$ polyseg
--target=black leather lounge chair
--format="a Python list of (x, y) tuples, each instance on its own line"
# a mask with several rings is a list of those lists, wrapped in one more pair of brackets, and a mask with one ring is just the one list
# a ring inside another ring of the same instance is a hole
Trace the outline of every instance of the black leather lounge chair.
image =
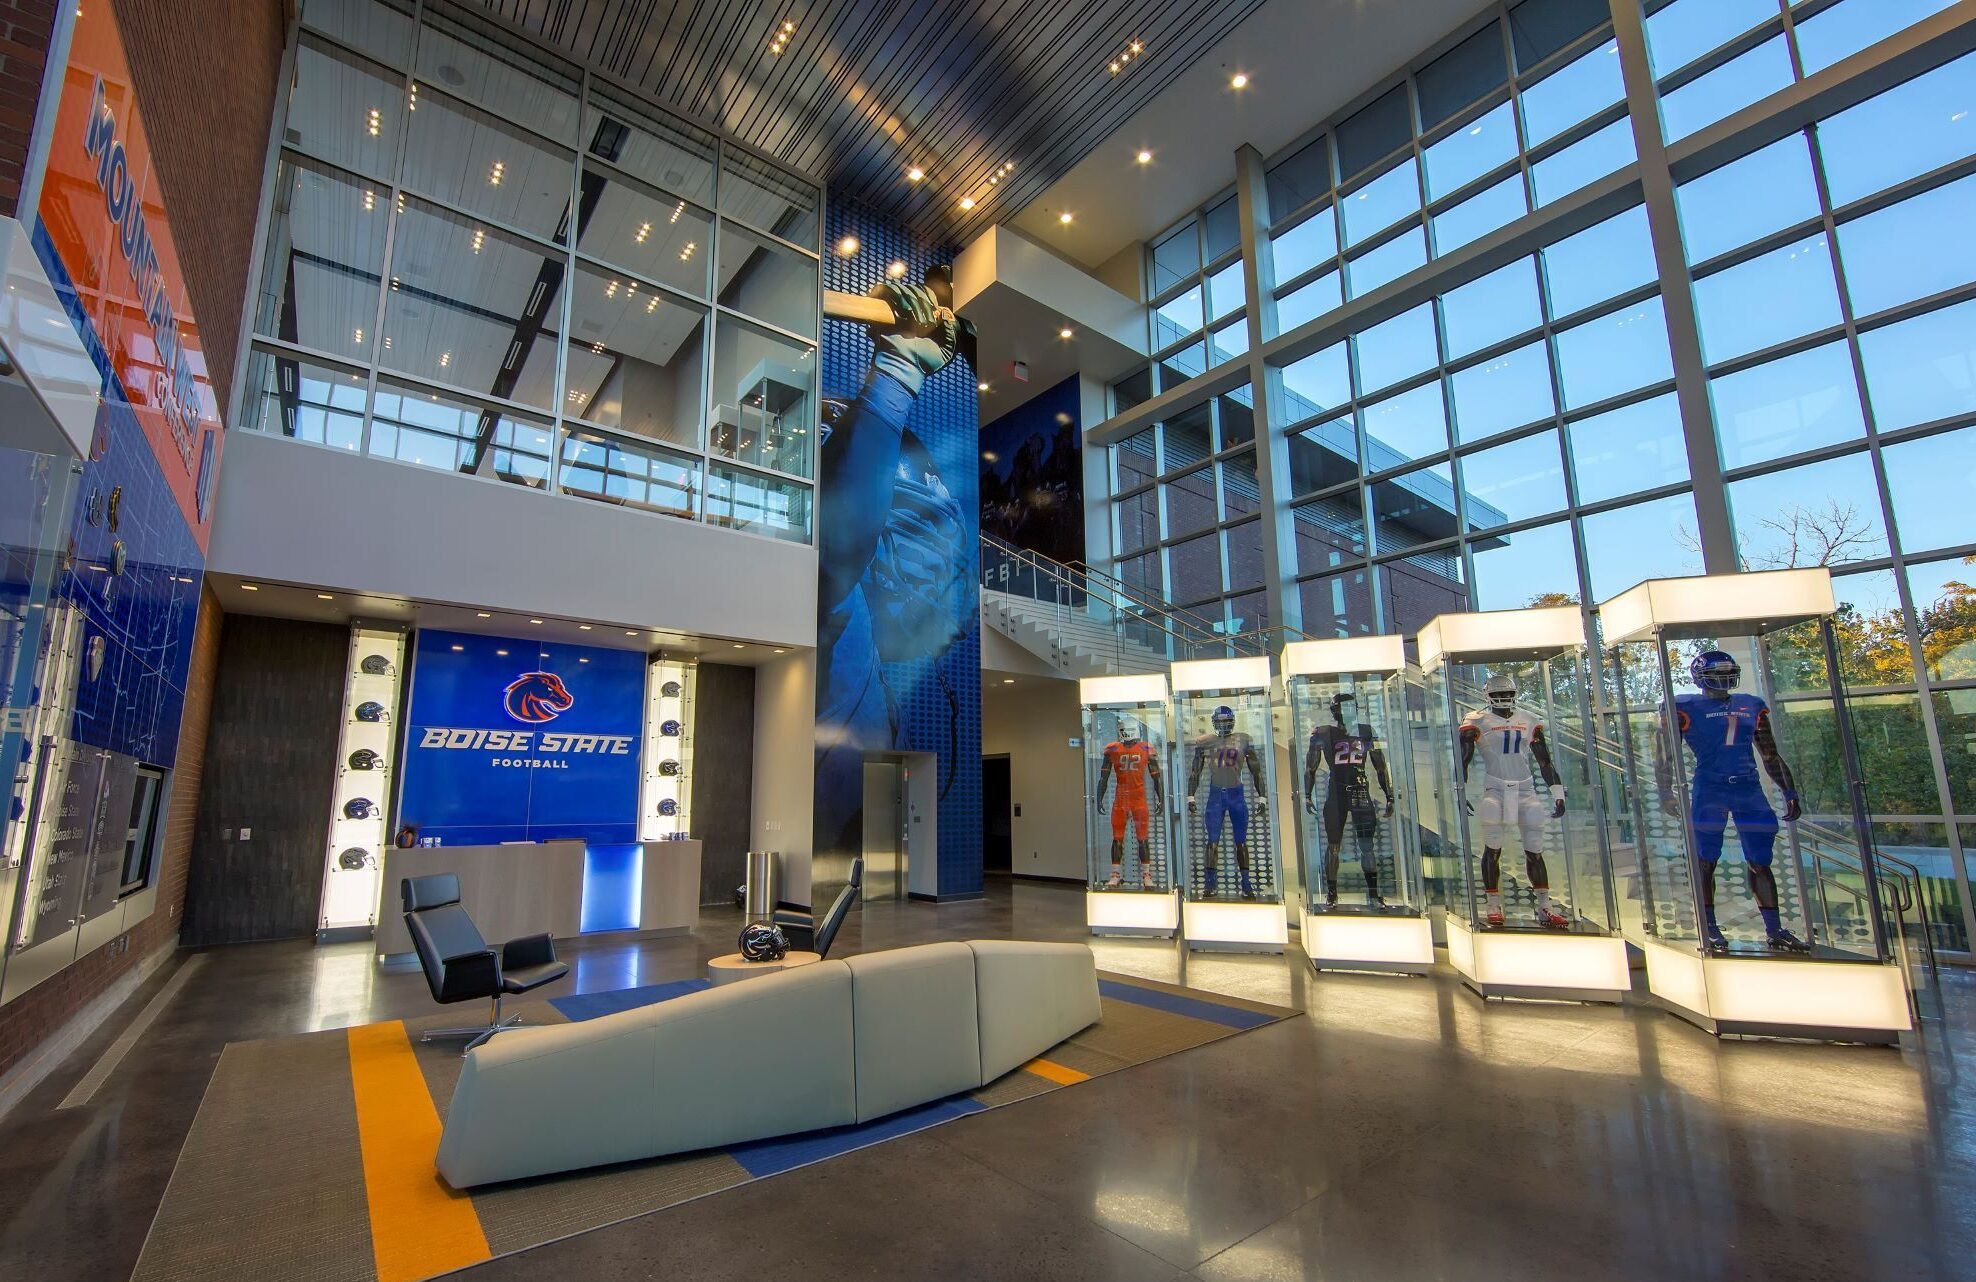
[(861, 856), (853, 861), (849, 881), (820, 919), (814, 913), (795, 910), (777, 910), (771, 919), (783, 929), (792, 949), (814, 951), (821, 956), (826, 956), (849, 911), (861, 893), (865, 859)]
[(522, 1020), (519, 1014), (503, 1018), (503, 995), (527, 992), (567, 976), (568, 965), (557, 960), (551, 936), (544, 934), (510, 940), (497, 951), (487, 944), (460, 902), (460, 887), (456, 874), (438, 874), (401, 880), (401, 891), (405, 920), (434, 1001), (445, 1004), (482, 998), (491, 999), (490, 1021), (487, 1025), (425, 1031), (421, 1041), (452, 1037), (468, 1037), (467, 1051)]

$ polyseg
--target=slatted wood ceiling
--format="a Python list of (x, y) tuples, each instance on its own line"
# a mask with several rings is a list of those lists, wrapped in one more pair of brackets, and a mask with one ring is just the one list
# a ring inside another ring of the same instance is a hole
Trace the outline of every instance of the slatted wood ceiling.
[[(1263, 0), (816, 0), (810, 4), (757, 0), (479, 0), (481, 5), (580, 59), (635, 84), (665, 105), (713, 122), (782, 162), (824, 177), (834, 190), (933, 235), (961, 243), (992, 223), (1006, 221), (1120, 127), (1173, 77), (1201, 58)], [(1106, 64), (1136, 39), (1144, 49), (1115, 77)], [(785, 53), (771, 53), (770, 38), (786, 20), (797, 24)], [(925, 168), (926, 181), (910, 185), (903, 175), (912, 164)], [(992, 187), (988, 180), (1008, 161), (1016, 167)], [(966, 194), (978, 202), (970, 213), (958, 207)]]

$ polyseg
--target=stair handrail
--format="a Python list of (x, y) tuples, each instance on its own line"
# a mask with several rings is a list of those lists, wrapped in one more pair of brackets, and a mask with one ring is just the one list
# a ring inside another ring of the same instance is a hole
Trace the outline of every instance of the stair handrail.
[(979, 535), (983, 548), (1075, 591), (1081, 591), (1107, 601), (1115, 609), (1168, 635), (1177, 644), (1176, 657), (1183, 657), (1199, 648), (1220, 646), (1224, 641), (1204, 620), (1146, 600), (1105, 576), (1094, 575), (1029, 549), (1019, 548), (986, 531)]

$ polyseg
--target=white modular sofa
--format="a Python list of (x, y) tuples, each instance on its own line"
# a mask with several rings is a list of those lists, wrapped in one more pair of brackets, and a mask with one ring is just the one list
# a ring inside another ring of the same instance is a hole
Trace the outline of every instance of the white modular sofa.
[(932, 944), (812, 964), (583, 1022), (508, 1031), (469, 1052), (447, 1114), (436, 1165), (450, 1186), (462, 1188), (862, 1122), (982, 1086), (1100, 1019), (1095, 960), (1085, 944), (978, 941)]

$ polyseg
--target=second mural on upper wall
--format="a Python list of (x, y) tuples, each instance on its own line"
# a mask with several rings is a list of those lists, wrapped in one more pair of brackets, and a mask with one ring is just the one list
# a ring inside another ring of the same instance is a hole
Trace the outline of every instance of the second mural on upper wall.
[(1079, 378), (1075, 373), (981, 429), (980, 491), (982, 532), (1068, 565), (1085, 558)]

